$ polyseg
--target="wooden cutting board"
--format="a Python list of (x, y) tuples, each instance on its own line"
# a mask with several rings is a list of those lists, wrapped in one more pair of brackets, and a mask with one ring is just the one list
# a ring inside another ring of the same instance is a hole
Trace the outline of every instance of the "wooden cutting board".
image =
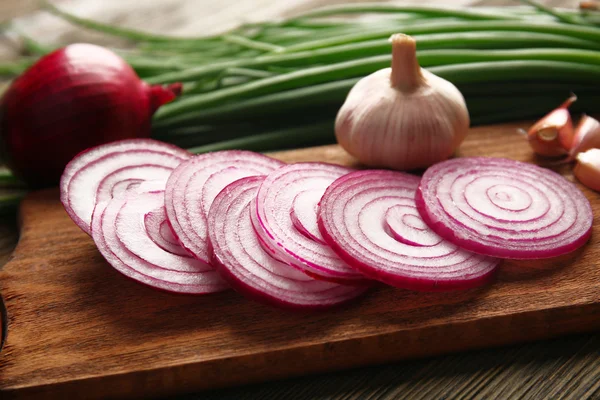
[[(75, 392), (88, 398), (159, 396), (299, 375), (549, 337), (600, 328), (600, 261), (598, 221), (595, 217), (593, 238), (583, 249), (563, 257), (541, 262), (503, 262), (496, 282), (487, 287), (454, 293), (416, 293), (382, 286), (356, 302), (339, 309), (315, 313), (286, 312), (249, 301), (232, 291), (201, 297), (195, 297), (157, 292), (125, 278), (107, 265), (90, 239), (70, 221), (59, 202), (57, 190), (34, 192), (21, 204), (21, 239), (11, 260), (0, 273), (0, 291), (5, 298), (9, 316), (8, 338), (0, 357), (0, 397), (69, 399)], [(474, 128), (458, 155), (487, 155), (536, 162), (524, 140), (515, 130), (528, 124)], [(352, 158), (335, 145), (274, 154), (284, 161), (318, 160), (356, 166)], [(600, 194), (581, 187), (592, 204), (596, 217), (600, 215)], [(569, 166), (561, 166), (558, 170), (573, 180)]]

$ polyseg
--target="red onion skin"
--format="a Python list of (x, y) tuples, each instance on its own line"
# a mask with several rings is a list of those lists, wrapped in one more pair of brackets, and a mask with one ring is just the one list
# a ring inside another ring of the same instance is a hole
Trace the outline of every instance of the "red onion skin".
[(174, 84), (169, 87), (151, 86), (140, 80), (132, 68), (122, 59), (110, 50), (92, 44), (73, 44), (55, 51), (43, 57), (12, 83), (0, 102), (0, 153), (3, 160), (16, 175), (33, 187), (51, 186), (57, 184), (64, 167), (78, 153), (93, 146), (121, 139), (150, 137), (151, 116), (160, 106), (174, 99), (181, 91), (181, 84)]

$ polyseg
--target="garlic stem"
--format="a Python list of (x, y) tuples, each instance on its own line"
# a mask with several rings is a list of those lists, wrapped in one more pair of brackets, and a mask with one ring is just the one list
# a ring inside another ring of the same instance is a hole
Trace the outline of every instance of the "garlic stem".
[(391, 85), (396, 88), (404, 92), (412, 92), (423, 83), (423, 76), (421, 72), (421, 68), (418, 62), (416, 54), (416, 40), (407, 35), (399, 33), (391, 36), (390, 40), (392, 43)]

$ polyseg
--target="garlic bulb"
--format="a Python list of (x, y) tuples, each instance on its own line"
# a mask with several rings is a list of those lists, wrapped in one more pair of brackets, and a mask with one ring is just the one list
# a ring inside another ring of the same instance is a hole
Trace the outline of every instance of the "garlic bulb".
[(421, 68), (418, 63), (416, 55), (416, 42), (412, 37), (402, 34), (396, 34), (391, 37), (392, 47), (392, 68), (385, 68), (363, 78), (352, 88), (336, 119), (335, 130), (338, 143), (347, 151), (365, 165), (403, 170), (425, 168), (450, 157), (467, 135), (470, 122), (468, 111), (463, 96), (453, 84)]

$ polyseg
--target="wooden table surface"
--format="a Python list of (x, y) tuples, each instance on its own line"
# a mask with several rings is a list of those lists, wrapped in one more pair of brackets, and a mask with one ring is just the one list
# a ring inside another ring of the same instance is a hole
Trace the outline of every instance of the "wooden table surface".
[[(460, 399), (465, 398), (490, 399), (494, 398), (563, 399), (600, 399), (600, 333), (574, 336), (496, 349), (491, 349), (359, 369), (335, 373), (189, 395), (181, 399), (237, 399), (345, 399)], [(288, 15), (326, 4), (343, 3), (337, 0), (168, 0), (63, 0), (56, 3), (78, 14), (133, 27), (177, 34), (215, 33), (232, 27), (240, 23)], [(64, 43), (78, 41), (106, 42), (105, 38), (76, 29), (45, 14), (37, 12), (37, 0), (0, 0), (0, 23), (16, 17), (15, 24), (21, 30), (46, 43)], [(0, 266), (8, 259), (17, 241), (17, 231), (14, 217), (0, 217)], [(435, 0), (426, 4), (487, 5), (519, 4), (504, 0)], [(0, 62), (15, 56), (10, 46), (0, 44)], [(574, 6), (578, 1), (546, 1), (547, 5)]]

